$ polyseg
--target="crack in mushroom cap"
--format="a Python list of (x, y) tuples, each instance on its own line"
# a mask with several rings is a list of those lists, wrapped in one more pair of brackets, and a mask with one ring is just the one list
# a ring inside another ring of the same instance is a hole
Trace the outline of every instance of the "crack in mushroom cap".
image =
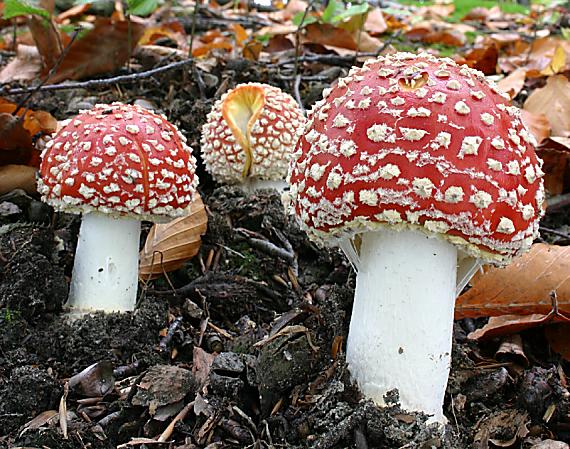
[(82, 213), (96, 211), (117, 216), (127, 216), (157, 222), (187, 214), (187, 209), (196, 193), (198, 179), (195, 173), (196, 162), (190, 147), (186, 145), (186, 138), (162, 115), (158, 115), (139, 106), (114, 103), (109, 105), (99, 104), (64, 122), (62, 127), (47, 144), (42, 154), (38, 190), (42, 195), (42, 199), (57, 210), (74, 213)]
[(398, 53), (366, 62), (362, 68), (354, 68), (332, 88), (325, 91), (323, 100), (317, 102), (309, 113), (304, 135), (300, 140), (290, 166), (288, 181), (291, 187), (288, 197), (290, 210), (301, 218), (302, 225), (312, 238), (326, 244), (337, 244), (339, 239), (388, 226), (397, 229), (416, 229), (451, 241), (467, 253), (486, 262), (502, 265), (515, 256), (529, 249), (538, 232), (538, 223), (543, 213), (544, 197), (542, 163), (534, 151), (536, 141), (521, 121), (519, 109), (509, 104), (506, 96), (480, 72), (457, 64), (449, 58), (437, 58), (428, 54)]
[(254, 177), (265, 180), (280, 180), (286, 178), (289, 162), (298, 140), (302, 133), (306, 119), (294, 99), (288, 94), (276, 87), (259, 83), (249, 83), (239, 85), (224, 94), (214, 105), (202, 129), (201, 143), (202, 155), (206, 169), (216, 181), (229, 184), (242, 183), (246, 177)]

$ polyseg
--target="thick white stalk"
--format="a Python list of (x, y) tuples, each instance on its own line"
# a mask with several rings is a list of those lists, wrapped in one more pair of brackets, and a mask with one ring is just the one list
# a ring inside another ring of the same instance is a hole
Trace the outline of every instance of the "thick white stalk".
[(248, 193), (253, 193), (257, 190), (262, 189), (274, 189), (279, 192), (283, 192), (288, 185), (285, 180), (266, 180), (260, 179), (256, 177), (248, 177), (240, 184), (243, 190)]
[(424, 412), (433, 416), (432, 421), (445, 422), (442, 407), (450, 368), (453, 316), (456, 285), (457, 251), (454, 245), (416, 231), (397, 231), (385, 230), (363, 234), (354, 303), (347, 345), (347, 360), (351, 374), (364, 394), (379, 404), (384, 405), (383, 395), (388, 391), (397, 387), (403, 409)]
[(67, 305), (75, 312), (88, 312), (98, 310), (107, 312), (116, 311), (121, 312), (134, 310), (138, 284), (138, 260), (140, 229), (141, 225), (139, 220), (124, 218), (117, 218), (95, 212), (84, 214), (82, 220), (72, 276), (69, 299)]

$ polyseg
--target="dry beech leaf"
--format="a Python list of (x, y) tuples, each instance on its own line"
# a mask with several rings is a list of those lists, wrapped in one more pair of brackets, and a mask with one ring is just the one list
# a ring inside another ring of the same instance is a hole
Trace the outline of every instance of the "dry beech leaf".
[(345, 29), (328, 24), (309, 24), (305, 29), (305, 33), (303, 37), (303, 43), (308, 43), (319, 44), (332, 49), (340, 48), (341, 49), (356, 50), (370, 52), (376, 51), (381, 45), (379, 40), (370, 36), (363, 30), (357, 38), (358, 30), (354, 34)]
[(375, 35), (383, 34), (388, 28), (382, 12), (379, 8), (374, 8), (368, 12), (364, 25), (364, 30), (374, 36)]
[(93, 29), (84, 37), (74, 42), (54, 75), (49, 78), (49, 83), (56, 83), (68, 79), (80, 79), (104, 73), (114, 72), (123, 66), (127, 61), (144, 31), (144, 26), (131, 18), (130, 24), (131, 36), (129, 48), (129, 25), (127, 21), (114, 21), (109, 18), (97, 18)]
[(456, 319), (468, 317), (482, 317), (512, 314), (541, 314), (545, 315), (551, 312), (553, 307), (552, 303), (551, 292), (556, 292), (558, 312), (570, 315), (570, 247), (565, 247), (538, 243), (534, 245), (528, 253), (513, 260), (511, 264), (504, 268), (488, 267), (483, 274), (478, 273), (471, 282), (472, 288), (458, 298), (456, 302), (455, 313)]
[(36, 168), (25, 165), (6, 165), (0, 167), (0, 195), (11, 191), (15, 189), (21, 189), (31, 194), (36, 193)]
[(20, 44), (17, 48), (16, 55), (0, 72), (0, 83), (5, 83), (17, 81), (30, 81), (37, 78), (41, 70), (42, 64), (40, 55), (36, 47), (31, 45), (24, 45)]
[(412, 40), (419, 40), (425, 43), (432, 44), (441, 44), (460, 47), (466, 44), (467, 40), (464, 34), (465, 30), (464, 26), (445, 24), (441, 22), (429, 21), (415, 24), (413, 28), (406, 33), (407, 37)]
[(41, 56), (44, 67), (49, 70), (55, 65), (62, 51), (61, 39), (57, 30), (51, 19), (49, 21), (43, 18), (36, 16), (32, 16), (29, 21), (28, 25), (37, 48)]
[(551, 133), (551, 129), (550, 124), (546, 116), (542, 113), (536, 114), (523, 109), (521, 112), (521, 116), (522, 120), (529, 130), (534, 136), (538, 143), (540, 144), (544, 141), (549, 137)]
[(168, 223), (162, 224), (156, 224), (152, 227), (140, 256), (139, 269), (139, 276), (144, 280), (158, 277), (165, 272), (176, 270), (197, 253), (201, 244), (201, 237), (207, 230), (207, 215), (201, 198), (197, 196), (190, 206), (190, 212), (188, 216), (178, 218)]
[(498, 86), (501, 90), (509, 95), (511, 99), (512, 99), (518, 95), (524, 86), (526, 78), (526, 69), (522, 68), (518, 68), (507, 76), (498, 82)]
[(475, 48), (466, 54), (464, 58), (457, 62), (461, 64), (466, 64), (470, 67), (481, 71), (486, 75), (493, 75), (497, 73), (496, 71), (499, 53), (497, 45), (491, 44), (493, 45), (488, 45), (482, 48)]
[(540, 72), (543, 75), (548, 76), (556, 74), (562, 71), (566, 64), (566, 55), (565, 50), (561, 45), (557, 46), (553, 56), (548, 66)]
[(530, 95), (524, 104), (524, 109), (536, 114), (543, 113), (548, 119), (552, 129), (552, 135), (566, 137), (570, 137), (570, 83), (566, 77), (562, 75), (555, 75), (548, 78), (545, 87), (537, 89)]

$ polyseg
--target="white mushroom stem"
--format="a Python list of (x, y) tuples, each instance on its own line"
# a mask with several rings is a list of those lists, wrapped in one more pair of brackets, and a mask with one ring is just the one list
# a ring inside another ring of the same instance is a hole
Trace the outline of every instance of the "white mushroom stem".
[(243, 190), (248, 193), (252, 193), (260, 189), (274, 189), (279, 192), (283, 192), (288, 185), (285, 180), (268, 180), (260, 179), (256, 177), (248, 177), (240, 184)]
[(138, 264), (139, 240), (141, 225), (139, 220), (127, 218), (117, 218), (100, 213), (92, 212), (83, 215), (76, 252), (69, 297), (67, 305), (75, 312), (88, 312), (98, 310), (109, 312), (114, 311), (118, 312), (131, 311), (135, 308), (138, 283)]
[(450, 366), (454, 304), (456, 287), (457, 251), (454, 245), (416, 231), (397, 231), (385, 230), (363, 234), (360, 252), (360, 267), (357, 277), (355, 296), (347, 345), (347, 360), (351, 374), (363, 393), (380, 405), (384, 405), (383, 396), (392, 389), (398, 389), (402, 409), (421, 411), (432, 416), (432, 421), (445, 422), (443, 411), (443, 402)]

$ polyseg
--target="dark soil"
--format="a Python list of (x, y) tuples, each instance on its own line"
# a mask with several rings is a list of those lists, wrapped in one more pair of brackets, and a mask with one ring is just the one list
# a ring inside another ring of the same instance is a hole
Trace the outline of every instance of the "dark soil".
[[(236, 188), (216, 187), (200, 168), (201, 186), (209, 213), (209, 225), (199, 255), (168, 277), (140, 286), (138, 307), (135, 313), (85, 316), (72, 322), (63, 311), (79, 225), (77, 217), (55, 215), (37, 199), (17, 191), (0, 198), (0, 338), (0, 447), (71, 448), (114, 448), (131, 440), (129, 447), (212, 448), (429, 448), (562, 448), (567, 446), (534, 446), (544, 440), (570, 441), (570, 395), (566, 388), (567, 363), (551, 352), (540, 328), (521, 335), (528, 364), (519, 358), (493, 359), (500, 340), (478, 344), (467, 339), (467, 334), (485, 323), (482, 319), (456, 322), (452, 371), (444, 407), (449, 423), (443, 436), (436, 427), (425, 425), (426, 417), (400, 410), (396, 391), (389, 398), (391, 406), (381, 409), (361, 398), (345, 367), (342, 342), (346, 340), (353, 295), (354, 273), (339, 251), (318, 248), (305, 237), (291, 217), (285, 216), (278, 193), (268, 191), (247, 195)], [(131, 85), (92, 92), (73, 90), (39, 95), (32, 106), (48, 110), (61, 120), (96, 102), (145, 100), (162, 111), (183, 130), (193, 147), (198, 150), (200, 127), (216, 95), (242, 81), (262, 81), (280, 85), (275, 76), (244, 60), (220, 63), (197, 86), (178, 70)], [(548, 218), (548, 226), (557, 230), (570, 225), (568, 210)], [(170, 444), (145, 443), (145, 438), (157, 438), (177, 416), (185, 412), (165, 438)], [(324, 85), (304, 86), (302, 96), (309, 104)]]

